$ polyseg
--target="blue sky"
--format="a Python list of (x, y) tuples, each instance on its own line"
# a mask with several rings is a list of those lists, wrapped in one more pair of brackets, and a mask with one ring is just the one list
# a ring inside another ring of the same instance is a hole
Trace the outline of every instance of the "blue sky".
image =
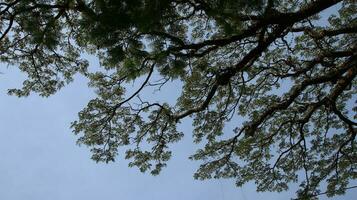
[[(5, 94), (8, 89), (20, 86), (25, 77), (14, 67), (10, 67), (0, 64), (0, 162), (0, 200), (86, 200), (95, 200), (99, 199), (112, 200), (159, 200), (163, 199), (178, 200), (195, 200), (199, 199), (212, 200), (248, 200), (253, 199), (276, 200), (285, 200), (295, 196), (295, 189), (281, 193), (256, 193), (254, 184), (250, 183), (241, 188), (235, 187), (233, 180), (220, 180), (200, 181), (194, 180), (192, 175), (200, 163), (189, 160), (188, 156), (192, 154), (196, 148), (192, 143), (192, 139), (190, 135), (192, 128), (189, 120), (185, 120), (179, 127), (186, 135), (184, 140), (173, 146), (174, 155), (160, 175), (154, 177), (148, 174), (142, 174), (135, 168), (128, 168), (123, 156), (119, 155), (116, 162), (110, 164), (96, 163), (90, 159), (90, 154), (86, 146), (76, 146), (76, 138), (69, 128), (71, 122), (76, 119), (77, 114), (93, 96), (93, 92), (88, 87), (85, 79), (77, 77), (74, 82), (49, 98), (43, 98), (33, 95), (26, 98), (19, 98)], [(163, 98), (175, 96), (177, 90), (173, 88), (167, 88), (161, 94)], [(346, 196), (331, 199), (353, 199), (357, 194), (357, 190), (348, 190)], [(97, 64), (94, 60), (90, 60), (92, 66)], [(319, 199), (327, 199), (324, 195)]]
[[(179, 128), (187, 134), (184, 140), (173, 146), (174, 156), (160, 175), (155, 177), (148, 174), (142, 174), (135, 168), (128, 168), (127, 163), (120, 154), (115, 163), (108, 164), (96, 163), (90, 159), (90, 154), (86, 146), (76, 146), (76, 138), (69, 128), (71, 122), (76, 119), (77, 114), (93, 96), (93, 92), (88, 88), (86, 80), (79, 77), (71, 84), (49, 98), (44, 98), (33, 95), (26, 98), (19, 98), (5, 94), (7, 89), (20, 86), (22, 81), (25, 77), (14, 67), (7, 67), (1, 64), (0, 85), (0, 119), (1, 123), (0, 138), (0, 200), (42, 200), (46, 199), (57, 200), (69, 200), (76, 199), (95, 200), (99, 199), (114, 200), (120, 199), (129, 200), (157, 200), (162, 199), (179, 200), (183, 199), (188, 200), (204, 199), (209, 200), (229, 200), (234, 199), (245, 200), (249, 199), (282, 200), (294, 197), (295, 189), (282, 193), (256, 193), (254, 184), (250, 183), (241, 188), (234, 187), (234, 180), (220, 180), (200, 181), (194, 180), (192, 176), (199, 163), (189, 160), (188, 156), (197, 148), (193, 145), (190, 135), (192, 128), (189, 120), (184, 121)], [(346, 196), (333, 199), (350, 199), (357, 194), (357, 191), (349, 190)], [(175, 96), (175, 90), (169, 88), (162, 93), (166, 96)], [(97, 64), (92, 60), (91, 65)]]

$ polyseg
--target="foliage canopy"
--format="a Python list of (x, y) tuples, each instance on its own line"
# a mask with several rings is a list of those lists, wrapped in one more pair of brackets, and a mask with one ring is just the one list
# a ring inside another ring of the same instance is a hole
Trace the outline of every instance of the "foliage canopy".
[[(184, 134), (177, 130), (177, 126), (183, 118), (192, 117), (194, 129), (193, 136), (195, 143), (203, 143), (204, 147), (190, 157), (203, 163), (194, 175), (198, 179), (221, 178), (234, 178), (238, 187), (251, 180), (256, 182), (258, 191), (285, 191), (291, 182), (299, 182), (298, 197), (310, 199), (319, 192), (320, 184), (327, 183), (327, 195), (343, 194), (350, 181), (357, 178), (356, 124), (357, 22), (357, 2), (352, 0), (159, 0), (0, 0), (0, 62), (18, 66), (28, 77), (21, 89), (10, 89), (8, 93), (24, 97), (35, 91), (44, 97), (53, 94), (72, 80), (75, 73), (80, 73), (88, 78), (97, 95), (79, 114), (78, 120), (72, 123), (73, 132), (79, 135), (78, 143), (91, 146), (94, 161), (114, 161), (120, 147), (126, 146), (126, 158), (131, 160), (130, 165), (157, 175), (171, 156), (169, 145), (180, 140)], [(157, 89), (178, 82), (182, 83), (181, 95), (173, 105), (160, 99), (147, 99), (141, 94), (144, 89), (149, 87)], [(83, 52), (97, 55), (101, 63), (101, 68), (94, 72), (87, 69), (88, 63), (82, 56)], [(126, 94), (125, 83), (134, 81), (141, 82), (134, 93)], [(322, 11), (334, 6), (336, 12), (320, 18)], [(223, 130), (226, 123), (235, 123), (236, 129), (227, 132)]]

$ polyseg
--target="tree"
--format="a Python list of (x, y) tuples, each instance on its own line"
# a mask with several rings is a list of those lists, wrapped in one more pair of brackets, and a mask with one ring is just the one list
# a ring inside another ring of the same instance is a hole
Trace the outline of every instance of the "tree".
[[(203, 163), (194, 175), (196, 179), (223, 178), (234, 178), (238, 187), (251, 180), (256, 182), (258, 191), (282, 191), (288, 189), (288, 183), (300, 182), (300, 189), (296, 192), (299, 198), (310, 199), (319, 192), (320, 185), (326, 183), (328, 196), (343, 194), (351, 181), (357, 178), (356, 124), (357, 22), (357, 5), (355, 0), (253, 0), (121, 0), (0, 0), (0, 57), (2, 62), (17, 66), (28, 76), (21, 89), (10, 89), (8, 93), (24, 97), (33, 92), (48, 97), (73, 80), (75, 74), (80, 73), (88, 78), (97, 95), (79, 114), (78, 120), (72, 123), (73, 132), (79, 135), (78, 143), (90, 146), (95, 161), (113, 162), (121, 146), (127, 148), (125, 158), (131, 160), (129, 166), (137, 166), (143, 172), (148, 170), (154, 175), (158, 174), (171, 155), (169, 145), (180, 140), (185, 135), (177, 130), (177, 126), (183, 118), (192, 117), (194, 129), (193, 135), (195, 143), (201, 143), (205, 146), (193, 154), (191, 159), (199, 160)], [(176, 82), (183, 84), (180, 96), (174, 105), (158, 99), (146, 99), (141, 93), (148, 87), (157, 89)], [(88, 69), (88, 62), (81, 56), (83, 52), (99, 56), (101, 66), (94, 72)], [(126, 94), (125, 84), (135, 80), (142, 80), (134, 93)], [(227, 132), (223, 130), (226, 123), (235, 123), (236, 129)], [(333, 6), (337, 12), (325, 12), (329, 17), (320, 17), (322, 12)]]

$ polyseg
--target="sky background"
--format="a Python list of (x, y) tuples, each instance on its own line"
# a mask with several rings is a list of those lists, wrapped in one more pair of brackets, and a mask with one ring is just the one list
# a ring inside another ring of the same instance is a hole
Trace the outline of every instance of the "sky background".
[[(88, 89), (86, 80), (80, 77), (76, 78), (74, 82), (47, 99), (33, 94), (26, 98), (19, 98), (7, 95), (7, 89), (20, 86), (25, 76), (14, 67), (10, 67), (0, 64), (0, 192), (0, 200), (95, 200), (99, 199), (112, 200), (159, 200), (163, 199), (178, 200), (195, 200), (199, 199), (212, 200), (248, 200), (253, 199), (276, 200), (284, 200), (295, 197), (296, 188), (292, 187), (289, 191), (281, 193), (256, 193), (254, 183), (245, 184), (242, 188), (235, 187), (234, 180), (220, 180), (198, 181), (193, 179), (193, 174), (200, 164), (187, 158), (198, 148), (192, 142), (192, 129), (190, 120), (185, 120), (178, 128), (186, 134), (183, 140), (173, 146), (173, 156), (159, 176), (140, 173), (137, 168), (128, 168), (122, 154), (118, 156), (116, 162), (110, 164), (96, 163), (90, 159), (91, 154), (86, 146), (80, 146), (76, 145), (77, 138), (70, 129), (70, 123), (76, 119), (78, 113), (94, 95), (92, 90)], [(177, 94), (178, 90), (174, 86), (164, 90), (159, 97), (170, 100)], [(357, 194), (357, 189), (353, 190), (348, 190), (346, 195), (332, 198), (337, 200), (348, 199), (354, 199)], [(98, 65), (97, 61), (90, 59), (92, 67)], [(226, 129), (231, 130), (234, 124)], [(319, 199), (327, 199), (324, 195)], [(327, 14), (335, 10), (330, 9)]]
[[(127, 200), (158, 200), (162, 199), (179, 200), (195, 200), (199, 199), (212, 200), (246, 200), (250, 199), (285, 200), (294, 197), (296, 188), (282, 193), (256, 193), (254, 184), (250, 183), (241, 188), (235, 187), (234, 180), (216, 180), (202, 181), (194, 180), (192, 175), (200, 164), (187, 158), (198, 148), (193, 144), (191, 135), (192, 129), (190, 120), (185, 120), (178, 128), (186, 134), (183, 140), (173, 146), (173, 157), (168, 163), (168, 167), (158, 176), (140, 173), (137, 168), (127, 168), (128, 162), (123, 159), (123, 155), (119, 155), (116, 162), (111, 164), (97, 163), (90, 159), (91, 154), (86, 146), (80, 146), (76, 145), (77, 136), (72, 133), (69, 127), (71, 122), (75, 120), (78, 113), (94, 95), (93, 91), (87, 87), (87, 81), (79, 75), (74, 82), (49, 98), (42, 98), (35, 94), (25, 98), (19, 98), (5, 94), (8, 89), (20, 86), (25, 76), (14, 67), (8, 67), (0, 64), (0, 126), (0, 200), (43, 200), (47, 199), (56, 200), (95, 200), (99, 199), (114, 200), (120, 199)], [(169, 100), (176, 95), (178, 90), (173, 87), (164, 89), (160, 97)], [(357, 190), (349, 190), (346, 196), (332, 199), (353, 199), (357, 194)], [(96, 65), (97, 61), (91, 60), (91, 65)], [(322, 195), (320, 199), (327, 199)]]

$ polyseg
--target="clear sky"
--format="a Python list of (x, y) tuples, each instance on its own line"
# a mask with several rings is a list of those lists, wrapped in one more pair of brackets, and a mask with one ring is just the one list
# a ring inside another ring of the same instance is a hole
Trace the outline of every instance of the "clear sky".
[[(160, 175), (154, 177), (148, 174), (141, 174), (137, 168), (128, 168), (123, 156), (119, 155), (116, 162), (110, 164), (96, 163), (90, 159), (90, 154), (86, 146), (76, 146), (76, 138), (69, 128), (71, 122), (76, 119), (77, 114), (93, 96), (93, 92), (88, 88), (86, 80), (80, 77), (76, 78), (74, 82), (49, 98), (43, 98), (33, 95), (26, 98), (19, 98), (5, 94), (7, 89), (20, 86), (25, 76), (14, 67), (8, 68), (0, 63), (0, 194), (0, 200), (96, 200), (100, 199), (111, 200), (184, 200), (249, 200), (253, 199), (276, 200), (284, 200), (295, 197), (295, 188), (283, 193), (256, 193), (254, 183), (248, 184), (241, 188), (235, 187), (234, 180), (221, 180), (199, 181), (193, 179), (193, 174), (200, 163), (189, 160), (188, 156), (192, 154), (196, 148), (191, 137), (192, 128), (189, 120), (184, 121), (179, 127), (186, 135), (184, 140), (173, 146), (173, 157)], [(357, 189), (347, 191), (347, 195), (331, 198), (335, 200), (354, 199), (357, 195)], [(161, 98), (172, 98), (177, 90), (173, 88), (167, 88), (162, 94)], [(90, 60), (92, 66), (97, 64), (94, 60)], [(327, 199), (324, 195), (319, 199)], [(331, 9), (327, 13), (335, 11)]]
[[(199, 181), (193, 179), (193, 173), (200, 163), (188, 160), (188, 156), (193, 153), (196, 148), (192, 143), (191, 132), (192, 128), (189, 120), (184, 121), (179, 128), (187, 134), (184, 140), (173, 146), (174, 156), (160, 175), (155, 177), (148, 174), (142, 174), (135, 168), (128, 168), (123, 156), (119, 155), (116, 162), (111, 164), (96, 163), (90, 159), (90, 154), (86, 146), (76, 146), (76, 138), (69, 128), (71, 122), (76, 119), (77, 114), (93, 96), (93, 92), (87, 88), (86, 80), (79, 77), (71, 84), (49, 98), (43, 98), (33, 95), (26, 98), (19, 98), (7, 95), (6, 90), (20, 85), (25, 76), (14, 67), (0, 66), (0, 126), (0, 200), (84, 200), (95, 200), (99, 199), (112, 200), (122, 199), (127, 200), (158, 200), (162, 199), (179, 200), (195, 200), (199, 199), (212, 200), (246, 200), (250, 199), (279, 200), (285, 200), (295, 196), (295, 189), (282, 193), (256, 193), (254, 184), (248, 184), (241, 188), (235, 188), (233, 180), (221, 180)], [(346, 196), (333, 199), (351, 199), (357, 195), (357, 191), (349, 190)], [(163, 92), (167, 98), (173, 95), (174, 90), (170, 89)]]

